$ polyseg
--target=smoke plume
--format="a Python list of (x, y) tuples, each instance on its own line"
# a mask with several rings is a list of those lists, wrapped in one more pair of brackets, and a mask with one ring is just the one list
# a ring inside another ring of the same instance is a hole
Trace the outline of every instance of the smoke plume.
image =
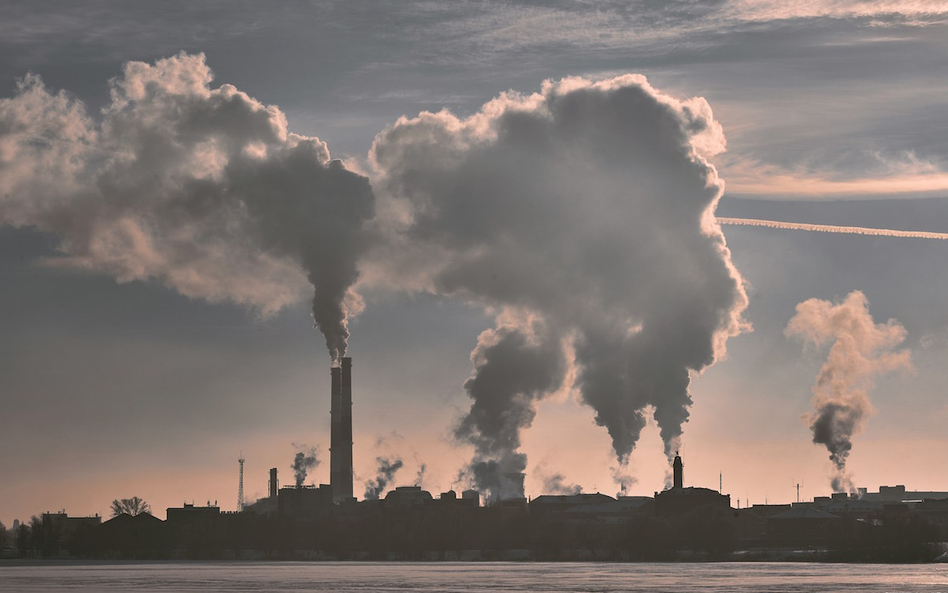
[(543, 494), (568, 495), (575, 495), (582, 493), (582, 486), (577, 484), (569, 484), (561, 473), (556, 473), (544, 477), (543, 482)]
[(483, 332), (471, 357), (475, 370), (464, 386), (474, 403), (455, 429), (455, 437), (474, 446), (474, 458), (470, 466), (470, 476), (477, 489), (487, 493), (487, 500), (524, 496), (520, 485), (505, 474), (519, 474), (526, 470), (526, 456), (519, 451), (521, 431), (531, 425), (536, 413), (536, 402), (545, 395), (557, 389), (564, 380), (566, 363), (559, 342), (549, 328), (537, 321), (522, 326), (502, 325), (497, 329)]
[(313, 469), (318, 466), (320, 462), (318, 458), (318, 448), (304, 445), (294, 445), (301, 450), (295, 454), (294, 461), (291, 467), (294, 473), (295, 483), (297, 488), (302, 487), (309, 470)]
[[(612, 467), (611, 470), (614, 482), (619, 485), (619, 490), (615, 496), (627, 496), (632, 486), (633, 486), (637, 483), (637, 479), (625, 471), (626, 467), (622, 466), (623, 467)], [(666, 476), (666, 483), (668, 481)]]
[(856, 492), (846, 469), (846, 463), (853, 446), (852, 437), (861, 431), (865, 418), (873, 409), (868, 393), (874, 386), (876, 378), (888, 372), (900, 369), (911, 369), (910, 350), (895, 350), (906, 338), (906, 329), (893, 318), (884, 324), (875, 324), (869, 312), (867, 299), (861, 291), (853, 291), (840, 304), (818, 299), (810, 299), (797, 305), (795, 314), (785, 329), (786, 336), (799, 338), (804, 344), (821, 348), (831, 343), (826, 361), (819, 373), (812, 389), (814, 412), (806, 416), (813, 434), (813, 442), (826, 446), (833, 464), (832, 488), (836, 492)]
[(596, 422), (608, 430), (618, 461), (626, 464), (645, 423), (644, 410), (651, 405), (670, 457), (690, 413), (690, 373), (703, 370), (724, 355), (726, 340), (747, 327), (740, 317), (748, 300), (714, 213), (724, 185), (706, 158), (725, 149), (724, 135), (704, 98), (676, 99), (653, 89), (642, 76), (628, 75), (596, 82), (575, 78), (546, 82), (537, 94), (504, 93), (464, 120), (446, 111), (401, 119), (376, 137), (370, 156), (376, 176), (375, 188), (388, 210), (406, 213), (387, 233), (398, 248), (373, 252), (366, 270), (376, 282), (396, 284), (410, 277), (412, 287), (459, 296), (500, 314), (497, 327), (482, 334), (472, 355), (475, 370), (465, 386), (473, 401), (456, 434), (475, 449), (471, 472), (481, 489), (501, 489), (503, 473), (522, 471), (527, 462), (519, 448), (521, 431), (532, 423), (537, 400), (563, 387), (564, 369), (569, 369), (584, 402), (594, 409)]
[(425, 463), (422, 463), (419, 467), (415, 480), (414, 485), (419, 487), (421, 486), (427, 471), (427, 467)]
[(61, 256), (46, 262), (106, 274), (121, 282), (153, 279), (187, 297), (245, 305), (266, 316), (302, 298), (311, 284), (314, 321), (324, 335), (333, 361), (346, 352), (348, 314), (359, 301), (351, 289), (358, 277), (356, 264), (369, 242), (363, 225), (375, 215), (375, 200), (367, 178), (348, 170), (341, 161), (331, 160), (327, 145), (317, 138), (290, 133), (284, 114), (227, 84), (211, 88), (212, 75), (202, 55), (180, 54), (151, 64), (130, 61), (109, 84), (111, 101), (97, 122), (87, 114), (84, 105), (63, 93), (52, 94), (34, 74), (22, 79), (13, 98), (0, 99), (0, 225), (29, 226), (59, 236)]
[(366, 488), (364, 495), (364, 500), (377, 500), (392, 481), (397, 471), (403, 467), (403, 463), (402, 459), (398, 458), (393, 459), (385, 457), (377, 457), (377, 474), (374, 480), (369, 480), (366, 484)]

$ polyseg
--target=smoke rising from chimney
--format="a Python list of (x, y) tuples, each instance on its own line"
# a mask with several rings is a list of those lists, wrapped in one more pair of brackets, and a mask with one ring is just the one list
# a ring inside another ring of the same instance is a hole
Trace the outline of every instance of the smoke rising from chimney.
[(376, 457), (377, 473), (375, 479), (366, 482), (366, 488), (364, 495), (364, 500), (377, 500), (393, 480), (395, 475), (403, 466), (403, 462), (401, 458)]
[[(617, 459), (625, 465), (644, 425), (643, 411), (651, 404), (670, 458), (690, 412), (690, 373), (701, 371), (724, 355), (727, 338), (747, 328), (740, 317), (748, 301), (714, 212), (724, 186), (708, 158), (726, 148), (723, 133), (704, 98), (678, 99), (657, 91), (640, 75), (627, 75), (595, 82), (579, 78), (547, 81), (536, 94), (503, 93), (463, 120), (446, 111), (400, 119), (376, 137), (369, 157), (383, 217), (367, 232), (377, 207), (369, 181), (332, 158), (324, 142), (288, 132), (285, 114), (226, 84), (215, 88), (203, 55), (182, 54), (153, 63), (129, 62), (110, 84), (111, 101), (98, 124), (69, 96), (49, 93), (35, 75), (26, 77), (13, 98), (0, 100), (0, 143), (4, 146), (0, 192), (0, 224), (33, 227), (62, 237), (61, 253), (52, 263), (108, 274), (122, 282), (152, 278), (188, 297), (247, 305), (265, 316), (312, 293), (314, 317), (335, 363), (346, 351), (349, 317), (361, 303), (353, 287), (365, 269), (367, 284), (458, 296), (498, 314), (496, 327), (483, 334), (472, 356), (476, 369), (466, 385), (473, 404), (455, 436), (475, 449), (470, 475), (501, 492), (504, 474), (526, 469), (519, 433), (534, 420), (536, 402), (557, 389), (575, 387), (610, 436)], [(531, 377), (503, 360), (500, 349), (533, 365)], [(491, 394), (480, 386), (496, 382)]]
[(523, 495), (505, 474), (525, 472), (526, 456), (520, 452), (521, 431), (531, 425), (536, 413), (536, 402), (547, 394), (559, 388), (565, 376), (566, 362), (559, 341), (546, 325), (536, 320), (517, 325), (501, 324), (499, 328), (485, 331), (479, 336), (478, 344), (471, 356), (475, 371), (463, 385), (473, 401), (470, 411), (463, 417), (455, 430), (455, 438), (474, 446), (474, 458), (469, 468), (472, 481), (478, 490), (486, 493), (488, 500)]
[(297, 488), (301, 488), (306, 478), (309, 470), (313, 469), (320, 464), (318, 457), (318, 447), (312, 447), (305, 445), (298, 445), (294, 444), (295, 448), (300, 449), (295, 455), (291, 468), (294, 472), (295, 484)]
[[(627, 496), (630, 490), (638, 481), (635, 477), (628, 473), (625, 465), (620, 467), (612, 467), (611, 471), (614, 482), (619, 486), (619, 490), (615, 496)], [(666, 475), (666, 489), (668, 480)]]
[(289, 133), (285, 116), (277, 107), (264, 105), (229, 84), (211, 88), (212, 75), (202, 55), (181, 54), (152, 63), (128, 62), (110, 85), (111, 100), (98, 123), (88, 116), (84, 105), (62, 93), (49, 93), (38, 76), (26, 75), (12, 98), (0, 99), (0, 168), (0, 225), (29, 226), (59, 236), (62, 255), (45, 263), (110, 275), (120, 282), (153, 279), (185, 296), (215, 302), (232, 301), (266, 316), (305, 297), (307, 280), (313, 297), (313, 317), (335, 362), (346, 352), (348, 316), (361, 302), (351, 288), (358, 278), (356, 263), (370, 242), (363, 225), (375, 215), (375, 199), (367, 178), (348, 170), (342, 162), (331, 159), (327, 145), (317, 138)]
[(561, 473), (555, 473), (543, 478), (543, 494), (568, 495), (574, 495), (582, 493), (582, 486), (577, 484), (571, 484), (567, 483), (566, 479)]
[(812, 429), (814, 443), (826, 446), (833, 464), (832, 488), (836, 492), (857, 492), (845, 467), (853, 446), (852, 437), (861, 431), (866, 417), (873, 409), (869, 396), (877, 377), (895, 370), (908, 370), (912, 368), (909, 349), (895, 350), (906, 338), (906, 329), (893, 318), (884, 324), (875, 324), (869, 312), (869, 304), (863, 292), (853, 291), (843, 301), (835, 304), (825, 300), (812, 299), (799, 303), (785, 330), (786, 336), (800, 339), (807, 346), (822, 348), (831, 343), (827, 358), (812, 389), (814, 412), (804, 417)]
[(420, 464), (414, 483), (414, 486), (418, 486), (418, 487), (422, 486), (423, 481), (427, 471), (427, 466), (424, 462)]
[[(691, 407), (690, 378), (724, 356), (727, 339), (748, 328), (741, 316), (748, 303), (742, 278), (735, 268), (714, 212), (724, 186), (707, 158), (725, 149), (724, 135), (704, 98), (678, 99), (654, 90), (642, 76), (627, 75), (596, 82), (575, 78), (545, 82), (540, 92), (529, 96), (507, 91), (485, 105), (479, 112), (463, 120), (445, 110), (400, 120), (376, 137), (370, 156), (375, 172), (374, 187), (386, 209), (408, 213), (388, 228), (389, 248), (373, 251), (365, 268), (374, 283), (398, 285), (409, 277), (412, 287), (461, 297), (502, 314), (496, 327), (482, 335), (472, 356), (475, 372), (465, 385), (474, 403), (455, 434), (459, 440), (476, 447), (470, 473), (481, 487), (500, 488), (497, 475), (524, 470), (526, 458), (519, 450), (519, 433), (533, 421), (536, 402), (554, 390), (575, 386), (610, 435), (618, 462), (626, 464), (645, 423), (644, 411), (651, 405), (670, 461)], [(575, 384), (563, 386), (564, 368), (570, 368)], [(524, 371), (520, 359), (534, 367)]]

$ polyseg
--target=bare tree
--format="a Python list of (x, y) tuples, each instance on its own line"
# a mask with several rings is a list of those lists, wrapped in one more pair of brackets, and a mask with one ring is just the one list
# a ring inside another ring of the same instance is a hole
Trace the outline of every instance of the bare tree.
[(113, 518), (122, 514), (134, 516), (144, 513), (151, 513), (151, 508), (149, 504), (137, 496), (129, 498), (113, 500), (111, 506)]

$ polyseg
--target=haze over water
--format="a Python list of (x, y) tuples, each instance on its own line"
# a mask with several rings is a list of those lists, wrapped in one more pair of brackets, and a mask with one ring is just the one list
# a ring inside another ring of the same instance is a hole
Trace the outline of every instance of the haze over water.
[(28, 565), (7, 566), (0, 570), (0, 590), (13, 592), (94, 591), (136, 591), (159, 592), (223, 591), (376, 592), (401, 591), (445, 592), (506, 591), (527, 593), (564, 592), (676, 591), (681, 592), (836, 592), (861, 591), (910, 592), (948, 592), (948, 565), (856, 565), (793, 563), (635, 564), (590, 563), (330, 563), (187, 563)]

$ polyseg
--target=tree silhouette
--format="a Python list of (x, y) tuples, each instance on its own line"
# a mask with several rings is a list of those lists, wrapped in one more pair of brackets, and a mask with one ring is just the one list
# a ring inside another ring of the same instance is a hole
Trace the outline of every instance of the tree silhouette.
[(112, 516), (116, 517), (122, 514), (126, 514), (134, 516), (144, 513), (150, 513), (151, 509), (150, 505), (142, 499), (137, 496), (130, 497), (132, 498), (116, 499), (111, 503)]

